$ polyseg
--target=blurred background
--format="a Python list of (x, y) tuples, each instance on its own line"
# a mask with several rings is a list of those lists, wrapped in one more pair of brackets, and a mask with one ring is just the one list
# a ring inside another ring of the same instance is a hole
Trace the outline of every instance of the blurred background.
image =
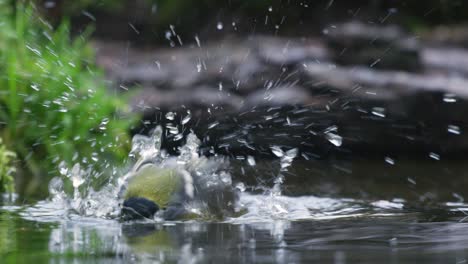
[[(16, 22), (14, 29), (18, 30), (19, 14), (30, 9), (30, 26), (19, 54), (37, 55), (37, 62), (25, 61), (26, 65), (55, 65), (61, 79), (52, 81), (39, 74), (35, 82), (25, 76), (34, 76), (39, 70), (31, 68), (29, 73), (18, 63), (18, 68), (26, 94), (36, 92), (35, 85), (50, 86), (50, 81), (65, 89), (57, 95), (67, 99), (66, 85), (73, 78), (76, 87), (86, 93), (89, 86), (105, 92), (88, 109), (83, 102), (76, 104), (75, 115), (57, 104), (56, 119), (45, 118), (44, 132), (27, 130), (36, 119), (34, 106), (22, 115), (16, 114), (14, 101), (5, 96), (3, 106), (10, 119), (4, 117), (3, 131), (5, 146), (17, 154), (17, 188), (19, 193), (42, 196), (46, 193), (43, 181), (58, 173), (62, 160), (69, 166), (80, 160), (85, 163), (100, 158), (113, 161), (116, 167), (125, 159), (131, 135), (150, 132), (157, 124), (165, 127), (163, 148), (174, 154), (192, 129), (203, 141), (202, 151), (205, 155), (224, 154), (239, 162), (239, 178), (255, 187), (265, 175), (265, 169), (246, 172), (243, 165), (248, 155), (268, 162), (276, 156), (269, 150), (273, 146), (299, 149), (298, 162), (303, 162), (302, 171), (289, 176), (291, 194), (341, 195), (348, 192), (359, 195), (382, 194), (378, 187), (356, 187), (340, 183), (352, 176), (365, 186), (375, 178), (404, 186), (388, 192), (388, 197), (403, 196), (459, 199), (466, 188), (463, 168), (455, 172), (443, 162), (453, 162), (462, 167), (468, 145), (466, 134), (468, 51), (467, 3), (463, 1), (430, 0), (425, 2), (385, 0), (335, 1), (239, 0), (215, 1), (148, 0), (126, 1), (38, 1), (28, 9), (29, 3), (20, 1), (6, 1)], [(76, 71), (76, 63), (58, 63), (53, 57), (45, 59), (41, 50), (60, 58), (74, 54), (81, 68)], [(461, 174), (444, 192), (441, 183), (445, 175)], [(76, 44), (62, 44), (60, 53), (49, 49), (61, 38), (68, 40), (70, 36)], [(99, 113), (91, 124), (76, 117), (76, 113)], [(110, 130), (100, 129), (109, 114), (114, 128)], [(429, 182), (417, 182), (421, 174), (435, 175)], [(103, 146), (98, 154), (89, 143), (99, 136), (95, 142)], [(25, 133), (11, 123), (13, 119), (21, 121)], [(28, 98), (24, 104), (33, 102), (39, 108), (43, 101)], [(122, 144), (109, 145), (120, 134)], [(19, 38), (15, 38), (7, 45), (18, 47)], [(48, 165), (41, 169), (41, 157), (46, 157)], [(10, 58), (8, 52), (4, 52), (5, 66)], [(19, 89), (6, 82), (11, 92)], [(411, 195), (407, 188), (419, 189)], [(54, 101), (50, 92), (43, 95)], [(88, 127), (77, 130), (85, 122)], [(250, 177), (256, 173), (264, 176)]]
[[(119, 93), (132, 92), (134, 96), (128, 101), (132, 111), (143, 114), (142, 121), (133, 128), (132, 133), (147, 133), (157, 124), (170, 123), (163, 146), (174, 153), (183, 141), (179, 138), (193, 129), (203, 140), (205, 154), (221, 153), (242, 161), (248, 155), (268, 160), (275, 157), (269, 149), (273, 144), (288, 148), (299, 147), (304, 170), (286, 178), (292, 194), (342, 195), (348, 192), (365, 196), (370, 193), (385, 198), (398, 196), (413, 199), (452, 199), (465, 190), (464, 170), (453, 172), (454, 168), (444, 163), (464, 160), (467, 147), (466, 129), (468, 56), (468, 34), (466, 2), (435, 0), (425, 2), (380, 0), (358, 1), (241, 1), (140, 1), (76, 1), (72, 4), (65, 1), (46, 1), (36, 4), (49, 20), (58, 23), (65, 18), (70, 20), (73, 34), (78, 36), (89, 26), (94, 28), (91, 40), (98, 66), (103, 68), (110, 87)], [(169, 111), (175, 113), (175, 123), (191, 115), (191, 120), (183, 130), (170, 132), (172, 122), (164, 116)], [(263, 168), (262, 177), (253, 177), (255, 171), (239, 177), (256, 187), (265, 175)], [(444, 182), (445, 176), (452, 173), (459, 174), (453, 184)], [(382, 193), (392, 182), (401, 186)], [(358, 184), (343, 184), (351, 176)], [(427, 182), (417, 181), (422, 177), (434, 178)], [(374, 182), (387, 183), (376, 186), (365, 186)], [(313, 178), (308, 170), (316, 171)]]

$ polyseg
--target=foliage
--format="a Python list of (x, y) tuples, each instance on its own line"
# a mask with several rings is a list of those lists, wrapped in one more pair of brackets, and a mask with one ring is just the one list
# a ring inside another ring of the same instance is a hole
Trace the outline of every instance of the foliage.
[(0, 137), (0, 191), (5, 191), (11, 194), (14, 190), (14, 181), (13, 174), (15, 170), (14, 166), (11, 164), (16, 155), (12, 152), (7, 149), (3, 144), (3, 143)]
[(121, 114), (127, 110), (124, 102), (119, 96), (110, 93), (105, 84), (102, 73), (93, 63), (93, 52), (86, 44), (88, 31), (71, 41), (68, 23), (63, 23), (55, 30), (46, 22), (35, 14), (33, 7), (19, 1), (14, 8), (7, 0), (0, 0), (0, 133), (7, 147), (15, 151), (25, 168), (22, 173), (33, 175), (33, 181), (29, 184), (27, 192), (34, 193), (39, 185), (46, 186), (41, 180), (44, 174), (56, 175), (59, 162), (63, 161), (70, 166), (74, 163), (96, 164), (94, 169), (102, 171), (110, 164), (118, 164), (125, 158), (128, 151), (128, 130), (134, 118), (122, 118)]

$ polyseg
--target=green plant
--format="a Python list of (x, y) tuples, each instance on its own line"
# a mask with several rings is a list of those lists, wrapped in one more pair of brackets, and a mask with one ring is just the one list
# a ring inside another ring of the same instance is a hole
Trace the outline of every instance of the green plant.
[(70, 39), (69, 27), (68, 23), (62, 23), (57, 29), (53, 29), (47, 22), (37, 16), (33, 6), (17, 1), (14, 8), (8, 0), (0, 0), (0, 133), (6, 146), (15, 151), (22, 162), (21, 175), (33, 175), (32, 179), (27, 181), (26, 192), (30, 194), (38, 194), (38, 190), (43, 191), (48, 185), (43, 181), (44, 175), (56, 175), (59, 163), (63, 161), (69, 166), (75, 163), (92, 166), (94, 170), (101, 172), (111, 165), (117, 165), (124, 160), (128, 152), (128, 130), (135, 118), (123, 115), (128, 110), (120, 95), (110, 93), (106, 86), (102, 72), (93, 63), (93, 54), (87, 43), (87, 37), (90, 32), (85, 32), (75, 39)]
[(16, 157), (15, 153), (14, 153), (10, 151), (4, 146), (1, 137), (0, 140), (0, 191), (5, 191), (9, 193), (15, 192), (14, 191), (14, 180), (13, 175), (15, 171), (15, 167), (11, 164), (13, 159)]

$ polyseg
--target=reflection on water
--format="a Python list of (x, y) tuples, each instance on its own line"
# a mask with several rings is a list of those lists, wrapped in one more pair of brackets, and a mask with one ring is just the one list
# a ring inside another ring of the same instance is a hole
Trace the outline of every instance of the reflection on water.
[[(33, 206), (0, 206), (0, 252), (5, 263), (217, 263), (382, 263), (464, 263), (468, 261), (468, 204), (462, 199), (468, 187), (466, 179), (467, 166), (462, 162), (427, 162), (405, 161), (401, 159), (391, 165), (382, 160), (371, 162), (354, 161), (350, 162), (296, 161), (284, 172), (283, 195), (269, 191), (277, 179), (280, 163), (258, 160), (255, 166), (244, 166), (233, 161), (231, 168), (234, 184), (240, 192), (239, 203), (247, 211), (243, 215), (220, 222), (169, 222), (165, 221), (127, 222), (100, 218), (95, 214), (91, 217), (63, 205), (63, 200), (42, 201)], [(102, 198), (98, 206), (108, 206)]]
[(338, 263), (358, 262), (363, 263), (390, 262), (397, 263), (413, 263), (416, 259), (428, 263), (462, 263), (468, 259), (468, 223), (464, 223), (468, 204), (460, 203), (446, 203), (432, 209), (415, 211), (405, 207), (404, 201), (367, 201), (351, 199), (334, 199), (309, 196), (297, 197), (243, 194), (239, 200), (250, 210), (246, 215), (221, 222), (153, 222), (125, 222), (80, 216), (72, 212), (61, 211), (52, 203), (42, 202), (32, 207), (3, 206), (0, 210), (0, 253), (4, 255), (7, 263), (39, 261), (53, 263), (195, 263), (219, 262), (234, 263), (302, 263), (314, 261)]
[(1, 210), (0, 235), (0, 252), (6, 256), (7, 262), (26, 261), (40, 261), (54, 263), (127, 263), (131, 262), (146, 263), (204, 263), (209, 262), (246, 263), (303, 263), (313, 261), (340, 263), (358, 262), (363, 263), (389, 262), (412, 263), (416, 260), (428, 263), (463, 263), (468, 257), (468, 224), (460, 222), (465, 214), (448, 214), (445, 222), (421, 222), (420, 214), (410, 213), (373, 217), (352, 217), (329, 220), (305, 220), (299, 221), (279, 220), (245, 223), (230, 222), (218, 223), (184, 222), (155, 222), (121, 223), (114, 220), (91, 219), (77, 216), (67, 220), (44, 222), (22, 219), (18, 213), (24, 214), (24, 209)]

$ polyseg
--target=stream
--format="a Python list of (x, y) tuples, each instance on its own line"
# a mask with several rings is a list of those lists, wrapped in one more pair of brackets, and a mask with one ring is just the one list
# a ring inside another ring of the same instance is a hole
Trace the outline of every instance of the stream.
[[(53, 198), (32, 204), (22, 204), (18, 198), (14, 203), (5, 199), (0, 210), (0, 252), (7, 263), (29, 262), (48, 263), (277, 263), (308, 263), (316, 261), (323, 263), (412, 263), (416, 260), (426, 263), (465, 263), (468, 252), (468, 204), (463, 201), (463, 191), (467, 186), (466, 177), (467, 165), (462, 161), (450, 160), (437, 160), (429, 157), (421, 160), (380, 160), (314, 161), (294, 160), (282, 173), (281, 192), (273, 192), (281, 160), (257, 160), (254, 165), (252, 160), (232, 159), (228, 169), (231, 173), (233, 184), (239, 193), (238, 204), (247, 210), (247, 214), (218, 221), (191, 220), (187, 221), (168, 221), (161, 219), (151, 219), (122, 222), (117, 218), (97, 214), (106, 208), (111, 211), (114, 201), (99, 200), (98, 207), (90, 207), (82, 213), (72, 210), (61, 201)], [(97, 192), (92, 199), (106, 194)], [(84, 202), (92, 196), (82, 196)], [(71, 206), (76, 197), (69, 198)], [(447, 176), (451, 179), (448, 185)]]

